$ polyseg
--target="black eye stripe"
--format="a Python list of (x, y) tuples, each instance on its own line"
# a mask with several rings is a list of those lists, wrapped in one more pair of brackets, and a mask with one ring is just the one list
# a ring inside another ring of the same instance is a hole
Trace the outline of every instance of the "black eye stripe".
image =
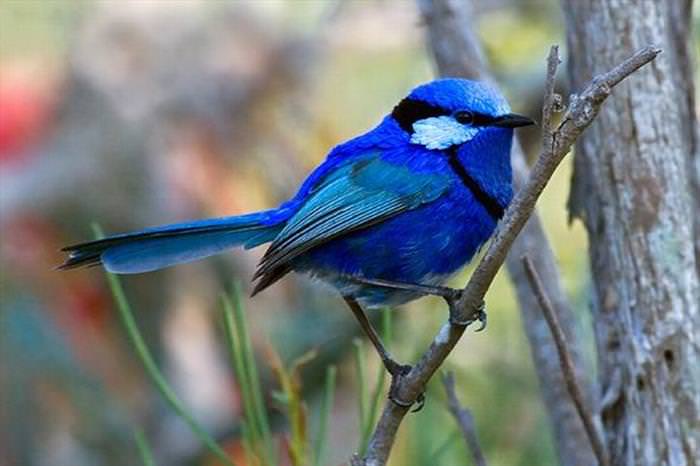
[[(428, 118), (449, 115), (453, 113), (439, 107), (433, 106), (423, 101), (408, 98), (404, 98), (392, 111), (392, 116), (404, 131), (409, 133), (413, 133), (413, 124), (417, 121)], [(470, 112), (472, 116), (471, 126), (487, 126), (494, 122), (496, 118), (482, 113)]]
[(399, 104), (395, 106), (392, 112), (392, 116), (402, 128), (409, 133), (413, 133), (413, 123), (426, 118), (448, 115), (450, 113), (443, 109), (431, 105), (419, 100), (404, 98)]
[(488, 126), (492, 124), (495, 120), (495, 118), (481, 113), (476, 113), (472, 112), (472, 121), (471, 126)]

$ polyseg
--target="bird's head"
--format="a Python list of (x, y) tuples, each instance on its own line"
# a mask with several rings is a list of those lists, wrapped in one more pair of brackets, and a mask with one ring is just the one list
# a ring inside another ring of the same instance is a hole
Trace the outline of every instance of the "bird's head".
[(443, 150), (466, 143), (486, 128), (499, 128), (509, 131), (513, 128), (535, 124), (530, 118), (511, 113), (509, 105), (501, 94), (489, 85), (479, 82), (455, 78), (447, 78), (435, 80), (417, 87), (393, 109), (391, 116), (404, 131), (409, 134), (411, 143), (420, 144), (429, 149)]

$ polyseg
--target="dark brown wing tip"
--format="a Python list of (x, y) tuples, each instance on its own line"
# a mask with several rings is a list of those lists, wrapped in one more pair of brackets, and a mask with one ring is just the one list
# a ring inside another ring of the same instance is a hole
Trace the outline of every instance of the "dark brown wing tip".
[(253, 297), (279, 280), (284, 276), (291, 271), (291, 267), (287, 265), (276, 267), (269, 271), (258, 275), (259, 279), (255, 286), (250, 296)]
[(260, 283), (256, 284), (250, 295), (251, 298), (255, 296), (265, 288), (260, 287)]
[(84, 264), (72, 262), (73, 261), (69, 258), (63, 263), (57, 266), (53, 267), (54, 272), (55, 271), (61, 271), (72, 270), (78, 268), (82, 265), (84, 265)]
[(62, 264), (54, 267), (53, 270), (58, 271), (72, 270), (83, 267), (92, 267), (101, 265), (101, 256), (93, 254), (87, 255), (73, 254), (69, 254), (69, 255)]
[[(63, 271), (73, 269), (79, 266), (75, 261), (75, 257), (69, 255), (64, 261), (62, 264), (53, 267), (54, 272), (55, 271)], [(67, 248), (64, 248), (60, 250), (65, 252)]]

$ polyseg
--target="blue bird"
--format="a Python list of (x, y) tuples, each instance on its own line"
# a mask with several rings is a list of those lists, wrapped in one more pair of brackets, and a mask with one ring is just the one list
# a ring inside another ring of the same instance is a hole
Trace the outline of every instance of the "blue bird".
[(109, 272), (123, 274), (147, 272), (217, 254), (238, 245), (247, 249), (271, 242), (256, 271), (253, 296), (292, 271), (306, 273), (334, 286), (341, 294), (378, 351), (388, 371), (395, 377), (409, 368), (395, 362), (383, 347), (362, 308), (401, 304), (437, 289), (452, 275), (465, 265), (491, 236), (513, 195), (510, 159), (513, 128), (534, 124), (529, 118), (512, 113), (501, 93), (486, 84), (463, 79), (439, 79), (414, 88), (375, 128), (332, 149), (324, 162), (309, 175), (293, 198), (274, 209), (244, 215), (202, 220), (150, 228), (63, 248), (69, 255), (61, 269), (102, 264)]

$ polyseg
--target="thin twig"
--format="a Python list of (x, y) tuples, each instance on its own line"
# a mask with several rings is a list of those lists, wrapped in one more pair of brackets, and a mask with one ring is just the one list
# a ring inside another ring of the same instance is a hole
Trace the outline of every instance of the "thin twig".
[(448, 372), (442, 376), (442, 382), (446, 392), (448, 400), (448, 409), (455, 418), (462, 431), (466, 443), (476, 466), (488, 466), (484, 456), (477, 437), (474, 420), (470, 410), (468, 408), (462, 407), (456, 395), (454, 373)]
[(522, 256), (522, 262), (530, 284), (538, 300), (555, 342), (561, 367), (568, 391), (575, 405), (597, 459), (600, 466), (609, 466), (608, 457), (602, 440), (594, 424), (592, 413), (585, 403), (583, 393), (576, 378), (573, 362), (567, 346), (565, 335), (560, 325), (555, 311), (550, 300), (545, 291), (541, 280), (533, 263), (528, 256)]
[(544, 92), (542, 119), (542, 147), (552, 148), (554, 141), (554, 136), (552, 128), (552, 116), (558, 105), (555, 95), (555, 88), (556, 72), (559, 64), (561, 63), (559, 57), (559, 48), (557, 44), (551, 47), (547, 60), (547, 71)]
[[(534, 210), (536, 201), (556, 169), (575, 141), (596, 116), (601, 105), (616, 84), (656, 57), (661, 50), (654, 47), (646, 47), (608, 72), (595, 78), (579, 96), (573, 96), (564, 120), (554, 133), (554, 143), (549, 147), (543, 147), (528, 180), (509, 206), (494, 238), (463, 291), (462, 296), (455, 306), (458, 322), (476, 318), (485, 295), (504, 261), (512, 243)], [(413, 368), (397, 385), (394, 396), (403, 400), (415, 400), (423, 391), (426, 384), (458, 342), (465, 330), (464, 326), (448, 324), (444, 324), (430, 346)], [(386, 463), (399, 426), (408, 409), (387, 401), (380, 419), (371, 439), (363, 462), (369, 466), (378, 466)]]

